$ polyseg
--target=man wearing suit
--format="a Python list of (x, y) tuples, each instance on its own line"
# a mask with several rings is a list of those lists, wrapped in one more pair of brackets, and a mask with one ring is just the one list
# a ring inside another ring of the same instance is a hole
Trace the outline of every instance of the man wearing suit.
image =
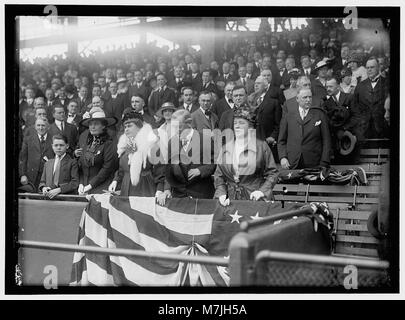
[(68, 145), (68, 141), (66, 137), (60, 134), (57, 134), (52, 137), (52, 147), (55, 154), (55, 158), (50, 160), (45, 163), (44, 168), (39, 186), (39, 192), (41, 192), (50, 199), (59, 194), (64, 194), (75, 193), (79, 184), (79, 178), (77, 161), (71, 158), (67, 153)]
[(35, 123), (36, 134), (25, 136), (22, 145), (19, 157), (19, 169), (20, 183), (24, 186), (30, 184), (34, 189), (29, 191), (35, 192), (38, 188), (45, 162), (54, 157), (54, 153), (52, 149), (52, 138), (50, 134), (48, 134), (49, 124), (46, 119), (38, 118)]
[(52, 108), (55, 101), (55, 95), (52, 89), (51, 88), (47, 88), (45, 91), (46, 104), (47, 114), (48, 121), (51, 123), (53, 122), (52, 112), (53, 108)]
[(372, 138), (383, 138), (387, 137), (384, 118), (385, 111), (384, 104), (388, 96), (389, 92), (387, 80), (380, 75), (380, 70), (378, 60), (375, 58), (370, 58), (366, 64), (368, 78), (357, 85), (354, 92), (354, 105), (359, 112), (359, 120), (356, 132), (356, 136), (361, 140)]
[(246, 67), (245, 66), (241, 66), (238, 70), (238, 73), (240, 77), (236, 82), (236, 85), (241, 85), (245, 87), (248, 95), (249, 95), (254, 92), (254, 81), (246, 77), (247, 71)]
[(226, 83), (230, 81), (235, 81), (238, 79), (230, 73), (230, 63), (228, 62), (224, 62), (222, 66), (222, 71), (223, 71), (221, 75), (217, 78), (217, 81), (222, 81)]
[(50, 124), (49, 133), (52, 137), (53, 135), (60, 134), (64, 135), (67, 139), (68, 146), (67, 153), (71, 156), (73, 156), (73, 151), (75, 150), (78, 138), (78, 132), (76, 126), (72, 124), (67, 123), (65, 119), (65, 112), (63, 106), (56, 104), (53, 107), (53, 113), (54, 123)]
[(193, 62), (194, 63), (191, 63), (190, 71), (188, 71), (189, 77), (191, 82), (191, 86), (195, 92), (196, 91), (199, 86), (201, 82), (201, 76), (199, 70), (199, 66), (197, 63)]
[(192, 120), (192, 127), (197, 130), (201, 134), (205, 130), (209, 130), (211, 131), (218, 127), (218, 118), (216, 114), (212, 113), (211, 109), (213, 97), (211, 92), (204, 91), (200, 93), (199, 102), (200, 108), (195, 111), (191, 114)]
[(305, 75), (307, 77), (311, 80), (311, 83), (316, 77), (316, 76), (312, 67), (311, 61), (309, 56), (307, 55), (303, 55), (301, 58), (301, 74)]
[(206, 69), (207, 70), (203, 70), (201, 74), (201, 82), (196, 88), (196, 90), (198, 94), (203, 91), (208, 91), (217, 94), (217, 89), (215, 84), (212, 80), (212, 78), (210, 70)]
[(328, 65), (325, 61), (321, 61), (316, 64), (315, 72), (316, 71), (318, 76), (312, 81), (312, 100), (313, 106), (319, 106), (321, 105), (324, 98), (326, 98), (327, 94), (326, 86), (326, 82), (328, 70)]
[(289, 38), (288, 44), (286, 48), (287, 53), (293, 55), (296, 61), (298, 61), (303, 50), (303, 46), (302, 41), (300, 41), (298, 34), (294, 33), (290, 33)]
[(219, 125), (218, 126), (221, 131), (225, 130), (226, 129), (232, 129), (233, 131), (234, 119), (234, 111), (238, 108), (242, 106), (246, 106), (247, 104), (247, 96), (245, 87), (241, 86), (235, 86), (232, 91), (232, 99), (234, 103), (234, 107), (233, 108), (222, 113), (222, 115), (219, 121)]
[(83, 128), (79, 128), (79, 124), (82, 119), (82, 117), (79, 113), (78, 104), (76, 100), (73, 100), (69, 102), (68, 109), (68, 114), (66, 120), (66, 122), (75, 126), (79, 133), (80, 135), (82, 131), (85, 131), (81, 129)]
[(350, 55), (350, 49), (348, 45), (342, 45), (341, 50), (340, 60), (341, 64), (343, 67), (347, 67)]
[(276, 99), (280, 102), (280, 106), (281, 105), (285, 102), (285, 97), (282, 90), (278, 87), (273, 84), (273, 82), (272, 71), (269, 69), (265, 69), (261, 72), (261, 76), (265, 78), (267, 82), (266, 95), (269, 95), (271, 98)]
[(294, 169), (311, 168), (319, 166), (329, 166), (330, 160), (330, 150), (331, 146), (329, 129), (327, 116), (323, 110), (315, 107), (311, 108), (312, 104), (312, 94), (310, 89), (300, 88), (297, 97), (298, 107), (295, 112), (289, 113), (281, 120), (280, 129), (278, 140), (278, 151), (280, 159), (280, 163), (283, 169)]
[(131, 107), (127, 108), (123, 111), (123, 115), (122, 117), (126, 114), (134, 111), (140, 113), (143, 117), (144, 122), (149, 123), (152, 127), (153, 128), (157, 128), (158, 124), (156, 123), (155, 118), (151, 115), (149, 113), (147, 108), (145, 108), (145, 103), (142, 97), (140, 96), (136, 96), (136, 95), (131, 97)]
[(279, 128), (282, 112), (282, 110), (278, 100), (270, 97), (269, 95), (266, 95), (266, 86), (267, 82), (263, 77), (259, 76), (256, 80), (255, 83), (261, 93), (257, 100), (257, 108), (255, 109), (256, 119), (256, 134), (257, 138), (267, 142), (271, 149), (276, 162), (278, 162), (277, 149), (276, 145), (278, 137), (279, 132)]
[(87, 87), (82, 85), (78, 94), (78, 98), (77, 99), (80, 115), (82, 115), (92, 107), (88, 105), (91, 105), (92, 102), (91, 97), (88, 96), (88, 89)]
[(157, 75), (157, 83), (158, 89), (151, 94), (150, 102), (148, 105), (149, 114), (153, 116), (154, 116), (157, 110), (166, 102), (172, 102), (177, 108), (178, 104), (178, 101), (176, 101), (176, 97), (175, 92), (166, 85), (167, 84), (167, 80), (164, 74), (161, 73)]
[(229, 110), (233, 110), (234, 104), (232, 98), (232, 93), (234, 86), (235, 88), (235, 83), (233, 82), (228, 82), (225, 86), (224, 90), (225, 94), (224, 98), (215, 101), (211, 109), (211, 111), (217, 115), (218, 119), (221, 119), (223, 113)]
[(192, 88), (190, 87), (185, 87), (182, 89), (183, 103), (180, 107), (192, 113), (200, 108), (199, 107), (198, 103), (194, 102), (194, 92)]
[(175, 111), (172, 116), (172, 122), (179, 123), (179, 133), (170, 139), (168, 148), (169, 162), (166, 168), (166, 178), (172, 189), (172, 196), (175, 198), (191, 197), (193, 198), (212, 199), (215, 191), (212, 176), (216, 167), (213, 160), (214, 151), (213, 142), (211, 138), (198, 133), (196, 130), (192, 129), (192, 118), (188, 111), (183, 109)]
[[(327, 87), (328, 99), (324, 101), (322, 108), (326, 111), (329, 120), (329, 124), (332, 142), (332, 147), (335, 157), (335, 163), (349, 162), (353, 164), (356, 160), (350, 154), (350, 157), (346, 156), (342, 156), (339, 152), (340, 148), (337, 141), (342, 137), (345, 131), (349, 131), (354, 135), (357, 124), (358, 114), (357, 108), (353, 107), (353, 95), (342, 92), (336, 78), (330, 78), (327, 82)], [(354, 152), (353, 155), (357, 153), (358, 152)]]
[(174, 77), (168, 82), (168, 86), (173, 89), (176, 93), (176, 98), (178, 101), (181, 95), (181, 90), (182, 88), (187, 86), (187, 87), (191, 85), (191, 81), (187, 78), (182, 68), (183, 67), (178, 66), (174, 68)]
[(138, 70), (137, 69), (134, 73), (134, 84), (129, 87), (128, 89), (129, 99), (133, 96), (140, 96), (145, 101), (147, 101), (149, 97), (151, 90), (149, 86), (148, 88), (143, 80), (143, 76), (142, 71)]
[(289, 84), (289, 79), (288, 72), (285, 67), (285, 61), (281, 58), (277, 58), (276, 62), (277, 68), (277, 73), (274, 74), (273, 80), (273, 84), (278, 87), (280, 87), (283, 91)]
[(116, 125), (116, 129), (119, 130), (120, 126), (120, 122), (124, 109), (129, 106), (127, 99), (129, 99), (127, 93), (118, 93), (118, 84), (114, 81), (112, 81), (109, 86), (109, 90), (111, 94), (110, 99), (106, 100), (103, 108), (107, 117), (115, 117), (118, 121)]
[[(67, 107), (69, 103), (69, 99), (67, 97), (66, 93), (66, 89), (65, 87), (61, 87), (58, 91), (58, 97), (53, 101), (53, 105), (58, 104), (58, 105), (62, 105), (64, 107), (65, 111), (67, 111)], [(50, 122), (52, 121), (51, 119)]]
[(285, 117), (287, 113), (291, 112), (295, 112), (295, 111), (298, 107), (298, 103), (296, 97), (297, 93), (300, 88), (306, 88), (310, 90), (311, 90), (311, 82), (309, 78), (305, 76), (300, 76), (297, 81), (296, 85), (297, 89), (296, 94), (292, 97), (285, 101), (284, 105), (282, 107), (282, 117)]

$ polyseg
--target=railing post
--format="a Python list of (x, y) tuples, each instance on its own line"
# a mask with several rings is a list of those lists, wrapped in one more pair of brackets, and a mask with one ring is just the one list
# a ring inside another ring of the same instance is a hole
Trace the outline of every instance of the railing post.
[(229, 252), (230, 258), (229, 262), (230, 284), (232, 286), (241, 286), (252, 285), (251, 278), (248, 274), (248, 270), (253, 267), (254, 258), (250, 257), (249, 251), (250, 251), (249, 245), (248, 234), (244, 232), (240, 232), (233, 237), (229, 245)]

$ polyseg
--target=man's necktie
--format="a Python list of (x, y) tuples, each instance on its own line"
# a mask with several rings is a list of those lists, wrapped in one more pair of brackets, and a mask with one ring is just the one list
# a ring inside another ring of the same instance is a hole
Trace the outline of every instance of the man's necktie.
[(53, 178), (53, 182), (55, 186), (58, 186), (59, 181), (60, 167), (60, 158), (61, 157), (57, 156), (55, 158), (55, 166)]
[(241, 81), (242, 79), (242, 85), (245, 86), (245, 79), (242, 78)]
[(263, 97), (259, 97), (258, 101), (257, 102), (259, 106), (263, 101)]
[(300, 114), (301, 112), (301, 119), (304, 120), (306, 115), (306, 113), (304, 109), (301, 109)]
[(309, 77), (309, 73), (307, 69), (305, 72), (305, 74), (308, 78)]
[(64, 124), (62, 120), (60, 127), (62, 132), (64, 131)]
[(211, 116), (211, 111), (209, 110), (205, 110), (205, 115), (209, 117)]
[(45, 147), (45, 138), (46, 137), (42, 136), (41, 135), (40, 144), (41, 153), (44, 151)]

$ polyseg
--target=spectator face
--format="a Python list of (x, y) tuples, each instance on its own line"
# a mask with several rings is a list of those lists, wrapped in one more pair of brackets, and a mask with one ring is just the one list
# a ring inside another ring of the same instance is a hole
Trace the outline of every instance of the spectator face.
[(74, 115), (77, 114), (78, 108), (78, 106), (76, 102), (73, 101), (69, 103), (68, 107), (68, 111), (69, 113)]
[(37, 120), (36, 118), (35, 126), (36, 132), (40, 135), (44, 135), (48, 131), (49, 125), (47, 121), (43, 119), (38, 118)]
[(164, 110), (162, 114), (164, 119), (166, 120), (164, 121), (170, 121), (173, 113), (173, 110), (171, 109), (168, 109)]
[(131, 83), (133, 83), (134, 79), (134, 76), (132, 72), (130, 72), (126, 74), (126, 76), (127, 80)]
[(149, 84), (151, 85), (149, 86), (153, 89), (156, 89), (158, 87), (156, 79), (152, 79), (153, 80), (150, 80)]
[(369, 79), (373, 79), (378, 75), (380, 70), (379, 69), (378, 62), (374, 59), (367, 61), (366, 66), (367, 72), (367, 76), (368, 74)]
[(305, 90), (301, 90), (297, 96), (297, 100), (298, 104), (301, 108), (308, 109), (311, 107), (312, 103), (312, 95), (311, 90), (307, 89), (303, 89)]
[(124, 73), (122, 69), (117, 69), (116, 74), (117, 80), (119, 78), (123, 78), (124, 77)]
[(210, 64), (210, 68), (217, 71), (219, 70), (219, 66), (217, 62), (216, 61), (212, 61)]
[(117, 83), (113, 82), (111, 82), (109, 86), (109, 90), (112, 95), (115, 95), (117, 93), (118, 87)]
[(53, 143), (52, 146), (53, 150), (56, 155), (61, 156), (65, 154), (68, 148), (68, 144), (62, 139), (53, 139)]
[(243, 137), (247, 135), (249, 127), (249, 123), (246, 119), (242, 118), (234, 118), (234, 128), (235, 136), (238, 137)]
[(131, 122), (126, 122), (124, 125), (124, 132), (127, 137), (136, 137), (136, 136), (140, 129), (134, 122), (130, 121)]
[(302, 57), (301, 63), (303, 68), (306, 69), (310, 67), (311, 66), (311, 62), (309, 58), (310, 57), (304, 57), (303, 59)]
[(238, 73), (241, 78), (245, 78), (247, 73), (246, 67), (240, 67), (238, 71)]
[(157, 79), (157, 83), (158, 87), (163, 88), (166, 84), (167, 81), (166, 80), (164, 76), (162, 75), (158, 75)]
[(35, 111), (35, 118), (38, 119), (47, 119), (47, 113), (45, 108), (37, 108)]
[(96, 96), (94, 98), (93, 96), (92, 102), (92, 106), (94, 107), (98, 107), (103, 108), (103, 105), (100, 97)]
[(84, 76), (85, 77), (82, 77), (81, 81), (83, 84), (84, 85), (88, 86), (89, 84), (89, 79), (88, 78)]
[(101, 88), (97, 86), (96, 86), (94, 87), (93, 87), (92, 91), (92, 95), (93, 97), (97, 96), (101, 96)]
[(352, 80), (352, 77), (350, 76), (345, 76), (344, 78), (343, 76), (342, 82), (346, 84), (346, 85), (350, 85)]
[(180, 68), (175, 68), (174, 71), (174, 76), (177, 78), (181, 78), (183, 75), (182, 69)]
[(225, 87), (225, 91), (224, 91), (226, 96), (227, 96), (228, 99), (232, 99), (232, 92), (234, 87), (235, 86), (231, 84), (227, 84)]
[(65, 117), (65, 112), (63, 107), (58, 107), (54, 109), (54, 111), (53, 115), (54, 119), (60, 121), (64, 121)]
[(190, 55), (186, 55), (185, 58), (186, 65), (187, 64), (192, 63), (192, 57)]
[(166, 64), (164, 63), (160, 63), (159, 66), (159, 72), (165, 73), (166, 71)]
[(113, 73), (111, 69), (107, 69), (105, 73), (106, 77), (106, 78), (110, 79), (113, 78)]
[(236, 67), (236, 65), (234, 64), (230, 64), (230, 71), (228, 71), (232, 74), (235, 74), (237, 72)]
[(328, 67), (325, 66), (325, 67), (320, 68), (318, 71), (318, 76), (321, 78), (326, 78), (328, 74), (328, 69), (329, 71)]
[(100, 120), (96, 119), (89, 121), (89, 130), (90, 134), (94, 136), (98, 136), (98, 135), (102, 134), (105, 128), (105, 124)]
[(245, 66), (245, 62), (243, 57), (241, 56), (239, 56), (236, 61), (239, 66)]
[(280, 71), (284, 69), (285, 67), (285, 65), (284, 60), (280, 59), (277, 59), (276, 63), (277, 67)]
[(183, 93), (183, 97), (184, 103), (189, 104), (191, 104), (193, 99), (193, 91), (190, 89), (185, 89)]
[(209, 94), (201, 94), (199, 98), (199, 103), (202, 109), (205, 110), (209, 110), (211, 106), (211, 95)]
[(260, 62), (261, 58), (261, 54), (259, 52), (255, 52), (253, 57), (255, 62)]
[(223, 81), (217, 81), (216, 84), (217, 89), (222, 92), (224, 91), (225, 86), (225, 82)]
[(349, 52), (349, 47), (345, 46), (344, 45), (341, 49), (341, 56), (343, 59), (347, 59), (349, 56), (350, 50)]
[(135, 111), (140, 112), (142, 109), (143, 111), (144, 103), (144, 102), (142, 98), (138, 96), (133, 96), (131, 99), (131, 106)]
[(261, 76), (263, 76), (266, 80), (268, 84), (270, 84), (272, 80), (272, 74), (270, 70), (264, 70), (261, 72)]
[(74, 86), (79, 89), (81, 87), (82, 83), (81, 79), (79, 78), (75, 78), (74, 82)]
[(285, 65), (287, 70), (289, 71), (291, 70), (295, 67), (295, 63), (293, 59), (288, 58), (286, 61), (286, 64)]
[(206, 71), (202, 73), (202, 79), (203, 83), (207, 83), (211, 80), (208, 79), (210, 78), (209, 73), (210, 72)]
[(101, 87), (105, 87), (106, 85), (106, 81), (105, 77), (99, 77), (98, 79), (98, 83)]
[(339, 87), (337, 81), (334, 79), (332, 79), (326, 82), (327, 95), (333, 95), (338, 93), (339, 89)]
[(226, 62), (225, 62), (222, 67), (222, 70), (224, 74), (228, 74), (230, 71), (230, 64)]
[(88, 94), (88, 89), (85, 87), (81, 87), (79, 93), (81, 97), (86, 98)]
[(25, 97), (28, 99), (33, 99), (35, 97), (34, 92), (34, 90), (29, 88), (28, 87), (25, 91)]
[(252, 74), (253, 72), (253, 63), (247, 63), (246, 66), (247, 73)]
[(311, 59), (317, 59), (317, 51), (315, 49), (311, 49), (309, 53)]
[(309, 37), (310, 44), (311, 43), (315, 43), (316, 41), (316, 36), (314, 34), (310, 34)]
[(255, 91), (256, 93), (263, 92), (264, 92), (264, 91), (266, 87), (266, 82), (261, 79), (256, 79), (254, 86)]
[(139, 71), (135, 71), (134, 76), (135, 81), (138, 82), (142, 82), (142, 77), (143, 79), (142, 73)]
[(307, 78), (300, 78), (297, 82), (297, 86), (308, 89), (311, 89), (311, 81)]
[(54, 93), (52, 89), (47, 89), (45, 93), (46, 98), (49, 102), (50, 101), (54, 99)]
[(40, 98), (36, 98), (34, 102), (34, 107), (36, 108), (45, 107), (45, 102), (43, 98), (39, 97)]
[(246, 92), (244, 88), (242, 88), (240, 89), (234, 90), (232, 93), (232, 97), (235, 104), (235, 105), (240, 106), (246, 103), (246, 98), (247, 100), (246, 93)]
[(98, 81), (99, 75), (99, 73), (95, 72), (92, 74), (92, 78), (95, 83), (99, 82)]

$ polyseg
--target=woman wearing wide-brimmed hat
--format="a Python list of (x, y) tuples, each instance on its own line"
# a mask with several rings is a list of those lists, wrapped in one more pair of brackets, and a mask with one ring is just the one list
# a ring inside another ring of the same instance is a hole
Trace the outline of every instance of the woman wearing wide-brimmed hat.
[(160, 140), (160, 148), (163, 158), (167, 159), (168, 146), (169, 140), (176, 134), (175, 130), (171, 130), (171, 121), (172, 115), (177, 109), (172, 102), (165, 102), (161, 107), (156, 113), (157, 117), (164, 119), (164, 123), (158, 128), (158, 132)]
[(368, 78), (366, 69), (362, 64), (362, 55), (358, 53), (352, 53), (348, 60), (348, 66), (350, 69), (352, 73), (352, 80), (351, 85), (352, 87), (356, 87), (358, 83)]
[(234, 111), (234, 128), (235, 138), (225, 144), (220, 152), (214, 177), (216, 190), (214, 197), (219, 199), (220, 205), (228, 206), (231, 200), (270, 200), (273, 187), (277, 183), (278, 171), (271, 150), (266, 142), (256, 138), (255, 121), (254, 115), (249, 107), (241, 107)]
[(115, 144), (112, 137), (108, 134), (107, 129), (117, 123), (117, 119), (113, 117), (107, 117), (101, 107), (93, 107), (89, 113), (89, 117), (80, 121), (80, 125), (89, 129), (82, 133), (79, 139), (78, 148), (74, 151), (74, 155), (78, 158), (80, 183), (78, 190), (78, 194), (91, 193), (102, 193), (102, 190), (107, 188), (117, 167), (118, 161)]
[[(120, 188), (120, 196), (158, 197), (158, 203), (163, 205), (167, 196), (169, 196), (168, 192), (164, 193), (164, 183), (165, 179), (164, 170), (164, 165), (158, 162), (158, 158), (153, 158), (158, 157), (159, 139), (155, 134), (150, 124), (146, 123), (140, 113), (132, 111), (125, 114), (122, 120), (124, 128), (124, 134), (120, 136), (118, 143), (117, 150), (119, 161), (119, 168), (115, 174), (115, 176), (108, 189), (110, 192), (114, 192)], [(170, 189), (168, 185), (166, 189)]]

